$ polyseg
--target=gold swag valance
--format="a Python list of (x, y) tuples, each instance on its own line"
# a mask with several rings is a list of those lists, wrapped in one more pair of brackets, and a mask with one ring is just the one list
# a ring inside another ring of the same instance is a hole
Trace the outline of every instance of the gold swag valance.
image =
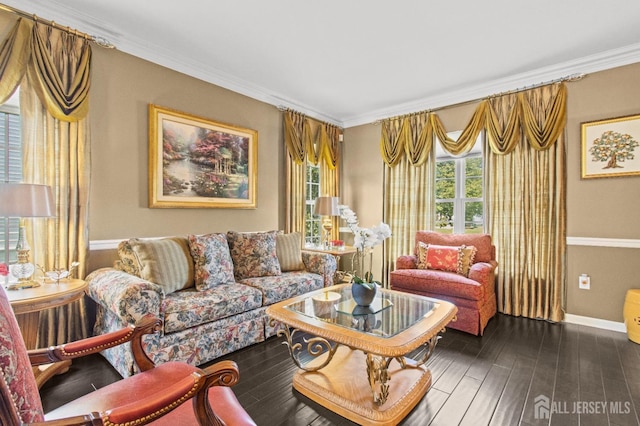
[(480, 102), (473, 115), (456, 141), (449, 138), (446, 130), (437, 114), (430, 112), (420, 113), (393, 119), (384, 120), (382, 124), (380, 149), (383, 159), (388, 166), (394, 167), (405, 154), (411, 164), (418, 166), (425, 163), (433, 146), (434, 136), (438, 138), (445, 150), (453, 155), (460, 155), (469, 151), (473, 146), (481, 130), (486, 130), (490, 148), (494, 153), (502, 155), (510, 153), (516, 147), (522, 131), (531, 146), (537, 150), (545, 150), (554, 144), (563, 131), (566, 121), (566, 87), (563, 82), (553, 86), (558, 89), (552, 98), (548, 114), (543, 117), (535, 114), (532, 105), (536, 105), (539, 100), (539, 91), (534, 89), (518, 93), (514, 105), (501, 105), (510, 101), (510, 96), (497, 97)]
[(327, 123), (323, 123), (309, 118), (303, 114), (291, 110), (287, 110), (284, 117), (285, 125), (285, 143), (290, 156), (297, 165), (307, 161), (317, 166), (323, 158), (330, 170), (335, 169), (338, 161), (338, 146), (340, 131), (338, 127)]
[[(61, 31), (58, 40), (61, 53), (53, 54), (59, 49), (52, 49), (51, 37), (52, 28), (19, 18), (0, 49), (0, 103), (6, 102), (19, 86), (26, 75), (42, 103), (50, 114), (61, 121), (73, 122), (83, 119), (87, 115), (89, 103), (91, 48), (86, 39)], [(70, 55), (67, 53), (75, 50), (78, 43), (80, 55)]]

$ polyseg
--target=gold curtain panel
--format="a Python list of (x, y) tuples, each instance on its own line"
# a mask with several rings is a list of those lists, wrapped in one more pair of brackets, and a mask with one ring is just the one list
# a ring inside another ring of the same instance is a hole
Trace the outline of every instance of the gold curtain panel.
[(549, 111), (543, 116), (536, 112), (534, 105), (538, 104), (539, 91), (531, 90), (517, 94), (515, 102), (509, 100), (515, 97), (508, 95), (502, 96), (480, 102), (473, 115), (457, 140), (450, 139), (445, 128), (437, 114), (428, 112), (382, 121), (380, 148), (383, 160), (390, 167), (397, 165), (403, 154), (407, 156), (411, 164), (418, 166), (426, 161), (431, 151), (434, 136), (438, 138), (443, 148), (452, 155), (460, 155), (470, 151), (482, 130), (486, 131), (490, 149), (497, 154), (507, 154), (513, 151), (523, 132), (529, 144), (536, 150), (545, 150), (550, 148), (560, 136), (566, 124), (566, 103), (567, 93), (565, 84), (559, 82), (557, 91), (550, 101)]
[[(87, 116), (89, 104), (91, 49), (89, 43), (84, 38), (66, 33), (57, 38), (57, 45), (53, 47), (50, 41), (52, 28), (48, 26), (42, 26), (27, 20), (20, 18), (0, 48), (0, 99), (3, 103), (11, 96), (22, 82), (25, 75), (29, 78), (38, 97), (50, 114), (61, 121), (74, 122)], [(58, 52), (68, 52), (77, 51), (77, 56), (73, 56), (73, 63), (68, 63), (68, 56), (62, 61)]]
[(308, 160), (311, 164), (316, 165), (323, 159), (328, 167), (333, 170), (336, 166), (338, 162), (338, 141), (340, 133), (340, 129), (336, 126), (314, 120), (298, 112), (287, 110), (284, 117), (285, 127), (285, 144), (292, 160), (299, 164)]

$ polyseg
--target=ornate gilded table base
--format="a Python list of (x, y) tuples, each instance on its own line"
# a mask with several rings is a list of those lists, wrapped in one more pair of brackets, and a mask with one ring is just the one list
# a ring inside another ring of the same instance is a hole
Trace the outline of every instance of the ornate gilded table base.
[[(386, 371), (390, 379), (385, 403), (379, 405), (374, 401), (367, 371), (367, 355), (360, 351), (343, 346), (339, 346), (334, 354), (332, 362), (316, 372), (299, 370), (293, 376), (293, 387), (299, 392), (312, 400), (346, 418), (360, 424), (375, 425), (394, 425), (399, 423), (417, 404), (427, 392), (431, 384), (431, 372), (423, 366), (415, 368), (402, 368), (396, 359), (392, 359)], [(310, 362), (306, 367), (322, 364), (325, 359), (319, 358)]]
[[(379, 288), (378, 304), (371, 313), (364, 313), (356, 307), (351, 295), (351, 284), (342, 284), (307, 293), (270, 305), (265, 312), (271, 319), (270, 324), (280, 336), (284, 336), (293, 361), (300, 368), (293, 376), (293, 388), (320, 405), (346, 418), (363, 425), (394, 425), (400, 423), (423, 398), (431, 385), (431, 374), (425, 364), (434, 351), (439, 335), (456, 315), (457, 308), (450, 302)], [(366, 328), (362, 321), (371, 318), (375, 319)], [(296, 338), (298, 330), (304, 333), (308, 338)]]
[[(385, 425), (393, 425), (401, 421), (425, 395), (431, 384), (431, 373), (424, 365), (431, 355), (439, 338), (435, 336), (426, 343), (426, 350), (422, 359), (418, 361), (403, 357), (392, 358), (369, 354), (330, 342), (320, 337), (306, 339), (304, 344), (294, 342), (295, 328), (290, 332), (287, 326), (277, 333), (285, 336), (287, 345), (294, 363), (301, 369), (294, 375), (293, 385), (296, 390), (316, 402), (353, 421), (364, 424)], [(299, 356), (304, 350), (316, 358), (305, 364), (300, 361)]]

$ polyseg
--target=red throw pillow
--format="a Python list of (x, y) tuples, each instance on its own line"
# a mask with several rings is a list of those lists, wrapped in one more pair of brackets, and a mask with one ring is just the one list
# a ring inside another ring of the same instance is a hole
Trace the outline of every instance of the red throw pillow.
[(419, 242), (419, 267), (426, 269), (432, 269), (453, 272), (457, 273), (459, 269), (460, 257), (460, 247), (446, 246), (441, 246)]
[(430, 269), (446, 271), (468, 276), (469, 270), (474, 260), (476, 249), (474, 246), (444, 246), (419, 242), (418, 245), (418, 267), (424, 269)]

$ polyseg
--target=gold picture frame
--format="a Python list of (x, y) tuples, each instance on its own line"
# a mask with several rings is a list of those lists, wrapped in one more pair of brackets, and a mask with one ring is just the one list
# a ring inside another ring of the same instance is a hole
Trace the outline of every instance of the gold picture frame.
[(640, 115), (632, 115), (609, 119), (581, 123), (581, 140), (582, 160), (581, 175), (582, 179), (640, 175)]
[(257, 151), (258, 135), (257, 131), (215, 121), (151, 104), (149, 104), (149, 208), (219, 208), (252, 209), (256, 207)]

